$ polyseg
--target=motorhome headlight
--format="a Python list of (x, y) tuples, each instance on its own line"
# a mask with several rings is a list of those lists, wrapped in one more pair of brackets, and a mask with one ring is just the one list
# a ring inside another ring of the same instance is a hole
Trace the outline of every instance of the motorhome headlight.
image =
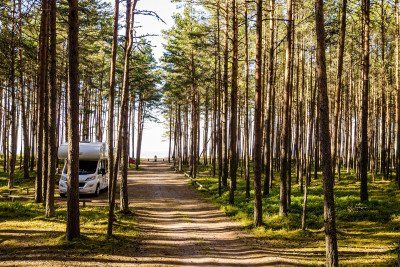
[(87, 177), (85, 181), (91, 181), (96, 179), (96, 176), (95, 175)]

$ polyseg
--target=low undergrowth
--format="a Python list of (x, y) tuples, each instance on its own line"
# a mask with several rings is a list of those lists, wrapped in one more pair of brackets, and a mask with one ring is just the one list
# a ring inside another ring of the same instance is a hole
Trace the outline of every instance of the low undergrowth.
[[(263, 199), (263, 217), (264, 227), (252, 228), (253, 212), (253, 190), (252, 188), (250, 201), (245, 198), (245, 182), (243, 177), (239, 174), (234, 206), (228, 204), (229, 194), (228, 190), (224, 189), (222, 195), (218, 195), (218, 178), (210, 176), (210, 168), (202, 166), (197, 180), (202, 186), (197, 188), (205, 198), (217, 205), (228, 215), (234, 218), (255, 235), (260, 243), (283, 250), (293, 250), (304, 255), (301, 259), (304, 263), (323, 264), (325, 248), (323, 224), (323, 203), (322, 178), (320, 173), (317, 180), (313, 180), (308, 191), (308, 201), (307, 230), (301, 231), (301, 222), (303, 203), (303, 195), (298, 184), (293, 179), (292, 186), (292, 194), (289, 214), (285, 216), (279, 216), (279, 176), (275, 173), (275, 179), (269, 196)], [(342, 179), (335, 184), (335, 195), (340, 263), (348, 265), (395, 265), (397, 261), (397, 256), (400, 239), (400, 192), (396, 190), (395, 182), (379, 180), (373, 183), (369, 182), (370, 201), (366, 203), (361, 203), (359, 197), (360, 184), (356, 180), (354, 174), (348, 174), (342, 173)]]

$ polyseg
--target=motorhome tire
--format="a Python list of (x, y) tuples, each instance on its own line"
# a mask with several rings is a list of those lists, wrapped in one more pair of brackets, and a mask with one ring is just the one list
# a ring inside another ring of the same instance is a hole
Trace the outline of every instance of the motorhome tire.
[(100, 192), (100, 185), (98, 184), (95, 191), (95, 196), (99, 196)]

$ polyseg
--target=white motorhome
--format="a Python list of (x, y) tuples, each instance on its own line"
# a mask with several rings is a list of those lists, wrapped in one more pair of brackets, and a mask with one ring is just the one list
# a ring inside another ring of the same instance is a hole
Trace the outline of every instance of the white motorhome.
[[(89, 143), (81, 142), (79, 145), (79, 194), (93, 194), (97, 196), (100, 194), (100, 191), (108, 187), (108, 180), (107, 169), (108, 165), (107, 158), (106, 144), (101, 142), (93, 143)], [(59, 192), (61, 197), (65, 197), (67, 193), (67, 162), (66, 160), (68, 156), (68, 142), (59, 147), (58, 155), (59, 159), (65, 160), (64, 166), (59, 183)]]

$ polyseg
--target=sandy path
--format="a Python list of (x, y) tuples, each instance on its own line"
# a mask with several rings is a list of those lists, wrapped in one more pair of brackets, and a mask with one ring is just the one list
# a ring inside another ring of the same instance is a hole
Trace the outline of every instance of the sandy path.
[(240, 230), (240, 225), (226, 217), (222, 212), (210, 204), (201, 199), (197, 192), (188, 186), (188, 180), (173, 172), (168, 165), (161, 163), (148, 163), (143, 166), (143, 170), (135, 173), (129, 180), (132, 203), (138, 220), (142, 239), (136, 263), (152, 266), (254, 266), (277, 265), (291, 265), (294, 261), (281, 258), (278, 251), (262, 250), (253, 246), (253, 238)]

